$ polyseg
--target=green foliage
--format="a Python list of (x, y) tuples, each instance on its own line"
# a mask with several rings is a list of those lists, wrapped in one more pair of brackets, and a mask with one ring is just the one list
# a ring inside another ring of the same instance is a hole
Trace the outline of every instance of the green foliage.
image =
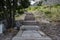
[(29, 0), (20, 0), (20, 4), (22, 5), (17, 6), (17, 13), (21, 15), (22, 14), (24, 13), (25, 8), (29, 7), (30, 5), (30, 4)]
[[(15, 16), (17, 13), (22, 14), (25, 11), (20, 9), (24, 9), (27, 8), (30, 5), (29, 0), (0, 0), (0, 20), (4, 20), (5, 19), (7, 20), (8, 27), (12, 28), (11, 27), (15, 27)], [(18, 4), (18, 3), (20, 3)], [(19, 4), (20, 4), (20, 5)], [(17, 11), (16, 10), (17, 10)], [(2, 12), (3, 12), (3, 13)]]
[(46, 11), (45, 14), (50, 14), (52, 12)]
[(4, 13), (2, 12), (0, 12), (0, 20), (4, 19), (4, 15), (3, 17)]
[[(28, 8), (27, 11), (29, 12), (33, 12), (37, 10), (38, 11), (45, 12), (43, 13), (47, 16), (46, 17), (52, 20), (60, 20), (60, 5), (49, 6), (43, 5), (45, 6), (38, 6), (34, 7), (34, 6)], [(33, 11), (33, 9), (34, 9), (34, 10)]]
[(19, 15), (20, 13), (20, 15), (24, 13), (24, 9), (20, 9), (18, 12)]
[(34, 11), (39, 8), (37, 7), (39, 6), (31, 6), (27, 8), (27, 11), (30, 12)]
[(22, 7), (25, 8), (27, 8), (30, 4), (29, 0), (21, 0), (21, 2), (20, 2)]
[(39, 4), (36, 5), (41, 6), (43, 1), (40, 1)]
[(48, 0), (44, 0), (46, 1)]
[[(5, 0), (0, 0), (0, 18), (4, 19), (5, 18), (10, 16), (6, 16), (6, 15), (10, 15), (11, 18), (15, 16), (15, 14), (19, 13), (18, 14), (23, 14), (24, 13), (24, 10), (25, 8), (29, 7), (30, 3), (29, 0), (13, 0), (12, 2), (11, 0), (7, 0), (5, 1)], [(16, 4), (19, 2), (19, 4), (21, 4), (21, 5)], [(13, 3), (12, 6), (11, 3)], [(3, 11), (3, 14), (1, 13)], [(4, 6), (6, 6), (6, 8)], [(18, 11), (16, 12), (16, 10)], [(3, 17), (5, 17), (3, 18)]]

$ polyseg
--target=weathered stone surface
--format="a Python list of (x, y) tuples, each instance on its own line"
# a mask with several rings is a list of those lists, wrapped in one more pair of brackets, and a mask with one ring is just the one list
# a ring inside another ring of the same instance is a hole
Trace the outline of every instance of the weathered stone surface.
[[(42, 36), (42, 34), (39, 33), (38, 31), (35, 31), (35, 30), (28, 30), (28, 31), (24, 31), (20, 37), (19, 36), (15, 36), (12, 40), (51, 40), (52, 39), (46, 36)], [(43, 35), (44, 35), (44, 34)]]
[(23, 27), (22, 25), (20, 29), (25, 30), (23, 29), (28, 30), (39, 30), (40, 29), (39, 26), (35, 25), (23, 25)]
[(32, 13), (28, 13), (27, 15), (26, 13), (25, 20), (35, 20), (35, 18), (33, 14)]
[(17, 34), (16, 37), (21, 37), (23, 32), (21, 29)]
[(38, 23), (34, 20), (32, 21), (23, 21), (23, 23), (21, 24), (26, 25), (36, 25)]
[[(53, 24), (53, 25), (52, 24), (45, 24), (45, 25), (43, 25), (41, 24), (40, 26), (41, 26), (41, 30), (43, 31), (47, 34), (52, 38), (52, 40), (60, 40), (60, 27), (59, 24)], [(42, 25), (42, 26), (41, 26)]]
[(24, 31), (22, 34), (22, 37), (29, 38), (38, 38), (42, 36), (36, 31), (34, 30), (26, 30), (28, 31)]
[(39, 38), (32, 38), (28, 39), (30, 38), (25, 39), (27, 38), (16, 37), (12, 40), (52, 40), (49, 38), (43, 38), (45, 37)]

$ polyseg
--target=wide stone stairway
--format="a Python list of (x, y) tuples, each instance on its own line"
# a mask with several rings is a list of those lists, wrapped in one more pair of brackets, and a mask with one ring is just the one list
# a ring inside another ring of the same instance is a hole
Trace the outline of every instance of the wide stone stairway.
[(38, 25), (37, 27), (37, 23), (33, 14), (31, 13), (27, 14), (26, 14), (25, 18), (22, 24), (23, 24), (20, 28), (20, 30), (15, 37), (12, 38), (12, 40), (53, 40), (41, 31), (38, 29), (40, 29)]

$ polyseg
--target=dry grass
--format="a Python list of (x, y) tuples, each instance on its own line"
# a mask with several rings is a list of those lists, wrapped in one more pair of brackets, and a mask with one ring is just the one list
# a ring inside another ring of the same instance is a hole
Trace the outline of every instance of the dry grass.
[(16, 17), (15, 16), (15, 20), (24, 20), (25, 16), (25, 14), (21, 14), (23, 15), (20, 15)]

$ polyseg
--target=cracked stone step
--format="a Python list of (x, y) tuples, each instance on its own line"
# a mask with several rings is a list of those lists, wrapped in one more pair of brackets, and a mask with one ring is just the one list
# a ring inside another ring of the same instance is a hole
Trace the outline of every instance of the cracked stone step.
[[(27, 31), (23, 31), (22, 35), (19, 37), (20, 36), (16, 36), (11, 40), (53, 40), (47, 36), (41, 36), (41, 35), (38, 31), (32, 30), (25, 30)], [(17, 35), (18, 35), (18, 34), (17, 33)], [(44, 35), (44, 34), (43, 33), (43, 35)]]

